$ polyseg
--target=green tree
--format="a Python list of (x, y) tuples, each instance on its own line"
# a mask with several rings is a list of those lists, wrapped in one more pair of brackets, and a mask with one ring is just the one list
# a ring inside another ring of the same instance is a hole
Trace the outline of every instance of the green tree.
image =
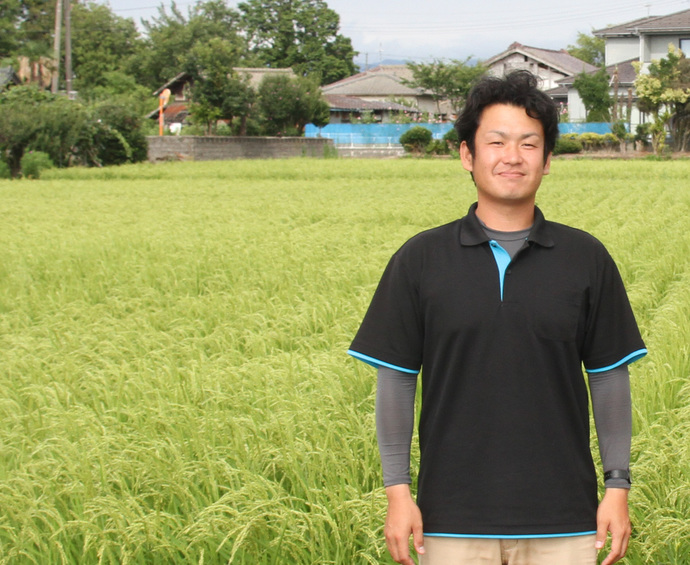
[(608, 122), (610, 119), (610, 111), (613, 101), (610, 93), (609, 76), (604, 68), (592, 73), (581, 72), (574, 81), (573, 86), (577, 91), (586, 109), (586, 120), (592, 122)]
[[(650, 113), (653, 119), (651, 129), (653, 147), (657, 155), (661, 155), (664, 149), (667, 129), (670, 125), (675, 138), (684, 144), (686, 138), (689, 119), (688, 101), (690, 97), (690, 65), (681, 51), (670, 44), (667, 57), (662, 59), (653, 61), (645, 73), (640, 62), (633, 63), (637, 74), (635, 84), (638, 100), (637, 104), (640, 111)], [(672, 125), (675, 120), (675, 127)]]
[(216, 37), (204, 42), (198, 42), (189, 53), (186, 64), (186, 70), (192, 78), (191, 96), (192, 100), (191, 111), (192, 119), (198, 123), (205, 125), (207, 133), (211, 133), (217, 121), (221, 119), (231, 122), (237, 116), (245, 123), (254, 99), (254, 93), (247, 78), (238, 77), (233, 68), (240, 60), (240, 54), (237, 43)]
[(403, 81), (410, 86), (417, 88), (422, 88), (430, 92), (437, 105), (438, 114), (442, 113), (439, 105), (442, 100), (448, 100), (456, 112), (461, 108), (469, 91), (479, 78), (486, 73), (487, 68), (480, 63), (469, 65), (469, 57), (463, 61), (453, 60), (448, 63), (438, 60), (428, 64), (418, 63), (407, 63), (408, 68), (413, 72), (413, 80)]
[(242, 26), (249, 40), (249, 50), (258, 56), (263, 65), (275, 68), (292, 68), (296, 74), (311, 77), (322, 85), (331, 83), (354, 74), (355, 70), (353, 59), (356, 54), (352, 46), (350, 39), (339, 33), (340, 20), (338, 14), (327, 6), (325, 0), (249, 0), (237, 5), (242, 13)]
[(306, 124), (312, 123), (318, 127), (328, 124), (330, 111), (329, 106), (323, 98), (320, 88), (315, 82), (303, 77), (292, 78), (284, 75), (265, 76), (259, 87), (258, 94), (258, 103), (263, 119), (265, 133), (269, 135), (302, 135)]
[(154, 90), (193, 64), (187, 59), (194, 56), (192, 52), (197, 44), (206, 44), (213, 39), (219, 39), (236, 45), (238, 51), (243, 57), (246, 52), (246, 45), (239, 33), (239, 16), (236, 11), (228, 7), (223, 0), (211, 0), (197, 3), (189, 9), (187, 18), (182, 14), (173, 1), (169, 14), (163, 5), (159, 9), (158, 17), (143, 22), (147, 35), (145, 46), (136, 63), (135, 74), (139, 82)]
[(72, 63), (75, 79), (73, 84), (75, 89), (81, 92), (105, 85), (107, 73), (115, 71), (126, 74), (131, 74), (131, 67), (135, 65), (133, 61), (143, 50), (143, 42), (133, 20), (115, 15), (107, 5), (90, 1), (85, 3), (74, 3), (72, 10)]
[(11, 177), (15, 177), (19, 174), (21, 169), (20, 162), (28, 146), (32, 142), (40, 128), (40, 121), (36, 119), (36, 115), (42, 101), (46, 99), (47, 95), (34, 87), (24, 86), (18, 86), (0, 94), (0, 157), (9, 165)]
[(22, 10), (22, 6), (20, 0), (4, 0), (0, 13), (0, 61), (15, 54), (19, 41), (19, 34), (18, 25)]
[(579, 32), (578, 32), (576, 43), (573, 45), (568, 45), (567, 50), (569, 54), (592, 65), (600, 67), (604, 65), (605, 59), (605, 39)]

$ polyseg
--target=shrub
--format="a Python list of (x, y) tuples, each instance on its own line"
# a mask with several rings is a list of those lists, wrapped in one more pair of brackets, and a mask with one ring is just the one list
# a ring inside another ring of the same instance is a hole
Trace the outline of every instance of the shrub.
[(98, 125), (93, 139), (97, 152), (97, 157), (100, 164), (105, 165), (117, 165), (129, 162), (141, 162), (147, 159), (148, 144), (145, 136), (141, 128), (141, 118), (136, 109), (118, 100), (100, 102), (94, 106), (94, 116)]
[(453, 127), (442, 137), (447, 146), (450, 152), (457, 152), (459, 148), (459, 140), (457, 130)]
[(589, 132), (585, 132), (580, 135), (580, 140), (582, 143), (585, 150), (595, 149), (604, 146), (605, 142), (605, 136), (600, 134)]
[(38, 179), (43, 170), (53, 168), (54, 164), (50, 157), (47, 153), (39, 151), (31, 151), (24, 154), (20, 162), (23, 176), (26, 178)]
[(448, 144), (443, 140), (436, 139), (432, 139), (430, 143), (426, 146), (425, 151), (428, 155), (449, 155), (450, 151)]
[(641, 142), (643, 146), (648, 144), (650, 140), (651, 130), (651, 123), (637, 124), (634, 140)]
[(9, 165), (3, 161), (0, 161), (0, 179), (10, 179), (11, 177), (11, 173)]
[(405, 132), (400, 136), (399, 141), (404, 147), (406, 151), (411, 152), (420, 153), (424, 152), (426, 148), (432, 141), (432, 132), (428, 129), (421, 126), (415, 126)]
[(554, 155), (567, 154), (573, 154), (582, 152), (583, 146), (581, 142), (574, 136), (562, 136), (557, 139), (555, 147), (553, 153)]

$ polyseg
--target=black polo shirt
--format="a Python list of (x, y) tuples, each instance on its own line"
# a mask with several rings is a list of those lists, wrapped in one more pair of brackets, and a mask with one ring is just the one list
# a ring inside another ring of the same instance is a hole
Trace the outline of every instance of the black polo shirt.
[(545, 220), (538, 208), (527, 244), (507, 266), (499, 267), (489, 241), (474, 212), (476, 203), (465, 218), (414, 236), (390, 260), (349, 353), (373, 365), (384, 365), (415, 374), (422, 368), (422, 396), (418, 498), (426, 533), (458, 535), (535, 536), (579, 533), (596, 530), (597, 484), (589, 443), (588, 395), (581, 365), (589, 371), (605, 370), (637, 359), (646, 353), (620, 275), (610, 255), (599, 241), (583, 231)]

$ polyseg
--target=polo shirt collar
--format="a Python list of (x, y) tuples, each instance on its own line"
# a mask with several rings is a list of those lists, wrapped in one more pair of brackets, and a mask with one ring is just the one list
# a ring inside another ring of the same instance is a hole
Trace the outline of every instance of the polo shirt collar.
[[(460, 244), (470, 246), (477, 245), (490, 241), (476, 215), (477, 203), (474, 203), (469, 209), (461, 230), (460, 237)], [(535, 206), (535, 214), (533, 226), (528, 237), (528, 242), (533, 242), (544, 247), (553, 247), (554, 242), (550, 234), (549, 227), (542, 213), (539, 208)]]

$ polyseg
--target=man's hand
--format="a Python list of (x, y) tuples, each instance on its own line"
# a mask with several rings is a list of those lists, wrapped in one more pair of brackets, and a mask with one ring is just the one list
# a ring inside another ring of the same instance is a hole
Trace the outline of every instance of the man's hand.
[(604, 497), (599, 506), (597, 516), (597, 524), (596, 547), (598, 551), (604, 547), (607, 537), (607, 533), (611, 531), (611, 550), (601, 565), (610, 565), (621, 559), (626, 553), (631, 532), (631, 524), (629, 519), (628, 500), (628, 489), (614, 488), (607, 488)]
[(412, 535), (415, 549), (418, 554), (424, 554), (422, 520), (421, 513), (411, 495), (409, 485), (405, 484), (399, 484), (385, 488), (388, 499), (388, 508), (384, 531), (388, 550), (395, 561), (403, 565), (415, 565), (414, 561), (410, 555), (409, 544), (410, 535)]

